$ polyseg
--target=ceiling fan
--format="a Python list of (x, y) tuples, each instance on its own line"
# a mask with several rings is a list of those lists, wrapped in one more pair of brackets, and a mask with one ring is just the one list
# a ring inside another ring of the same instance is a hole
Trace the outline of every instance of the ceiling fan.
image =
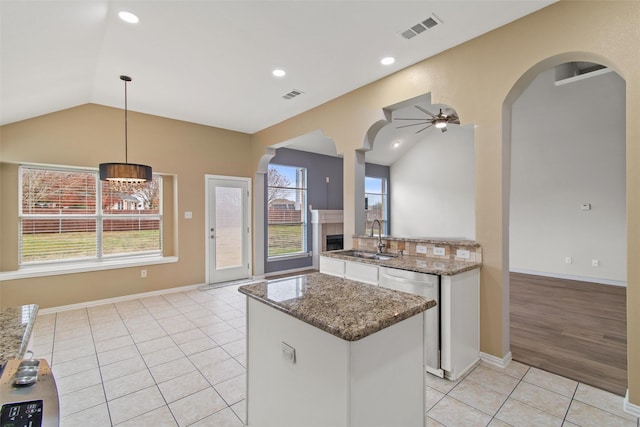
[(446, 132), (448, 123), (456, 124), (460, 124), (459, 118), (453, 109), (440, 110), (438, 114), (434, 114), (422, 107), (417, 105), (414, 107), (429, 116), (426, 118), (394, 118), (394, 120), (413, 121), (416, 123), (413, 123), (397, 127), (397, 129), (414, 126), (428, 125), (415, 132), (419, 133), (433, 126), (441, 130), (441, 132)]

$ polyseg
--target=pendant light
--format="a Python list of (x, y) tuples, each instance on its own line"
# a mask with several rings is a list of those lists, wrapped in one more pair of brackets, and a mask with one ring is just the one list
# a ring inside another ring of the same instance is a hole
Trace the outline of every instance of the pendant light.
[(141, 188), (148, 181), (152, 181), (152, 167), (140, 164), (128, 163), (128, 151), (127, 106), (127, 83), (132, 81), (131, 77), (123, 75), (119, 78), (124, 81), (125, 91), (125, 163), (100, 163), (99, 168), (100, 180), (106, 181), (117, 190), (124, 191), (134, 191)]

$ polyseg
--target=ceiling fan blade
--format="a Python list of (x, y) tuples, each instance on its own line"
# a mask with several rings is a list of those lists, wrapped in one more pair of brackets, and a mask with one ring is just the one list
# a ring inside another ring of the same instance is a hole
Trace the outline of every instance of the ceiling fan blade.
[(429, 122), (424, 122), (422, 123), (414, 123), (406, 125), (401, 126), (397, 126), (396, 129), (404, 128), (412, 126), (423, 125)]
[(433, 127), (433, 123), (430, 124), (424, 128), (417, 131), (416, 134), (421, 132), (431, 127), (432, 125)]
[(428, 120), (423, 117), (421, 118), (395, 118), (392, 120), (418, 120), (423, 121)]
[(417, 105), (414, 107), (421, 111), (429, 115), (430, 117), (434, 118), (437, 116), (435, 115), (424, 108), (420, 106)]

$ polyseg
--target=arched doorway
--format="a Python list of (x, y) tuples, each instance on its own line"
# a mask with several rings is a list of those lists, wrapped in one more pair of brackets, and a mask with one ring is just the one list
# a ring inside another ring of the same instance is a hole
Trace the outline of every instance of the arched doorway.
[[(626, 265), (625, 82), (620, 76), (600, 64), (607, 62), (584, 54), (566, 54), (543, 61), (530, 69), (515, 85), (504, 104), (505, 124), (509, 129), (504, 142), (510, 153), (509, 271), (511, 350), (515, 359), (551, 372), (622, 395), (626, 392)], [(589, 306), (590, 301), (599, 301), (598, 305)]]

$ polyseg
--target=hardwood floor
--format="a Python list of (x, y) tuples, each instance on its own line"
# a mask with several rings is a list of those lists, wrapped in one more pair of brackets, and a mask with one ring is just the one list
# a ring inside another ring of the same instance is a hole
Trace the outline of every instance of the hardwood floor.
[(626, 319), (626, 288), (620, 287), (515, 273), (510, 273), (510, 308), (511, 352), (514, 360), (554, 373), (624, 396), (627, 388)]

